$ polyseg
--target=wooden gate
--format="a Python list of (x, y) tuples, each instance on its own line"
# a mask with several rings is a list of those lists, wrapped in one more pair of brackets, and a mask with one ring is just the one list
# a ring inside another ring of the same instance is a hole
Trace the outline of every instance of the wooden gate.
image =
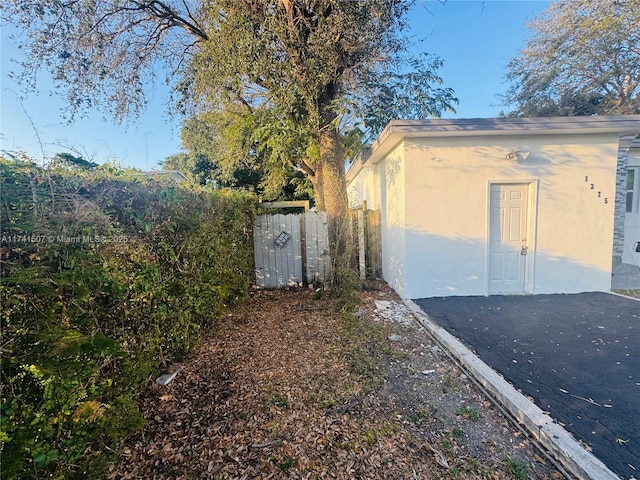
[(326, 213), (307, 212), (303, 214), (269, 214), (257, 216), (254, 225), (254, 251), (256, 278), (256, 285), (260, 288), (278, 288), (308, 284), (322, 284), (330, 279), (331, 265), (328, 237)]

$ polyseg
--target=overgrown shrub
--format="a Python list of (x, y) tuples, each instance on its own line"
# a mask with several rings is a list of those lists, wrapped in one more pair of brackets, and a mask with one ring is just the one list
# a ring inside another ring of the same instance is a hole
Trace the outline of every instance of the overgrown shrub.
[(1, 379), (0, 434), (3, 478), (93, 478), (100, 475), (108, 461), (108, 452), (116, 450), (120, 441), (145, 423), (136, 406), (136, 394), (166, 365), (183, 357), (196, 343), (201, 331), (231, 304), (244, 296), (253, 278), (252, 224), (255, 198), (245, 193), (212, 191), (199, 187), (163, 183), (109, 165), (86, 171), (58, 167), (46, 170), (28, 162), (0, 159), (1, 228)]

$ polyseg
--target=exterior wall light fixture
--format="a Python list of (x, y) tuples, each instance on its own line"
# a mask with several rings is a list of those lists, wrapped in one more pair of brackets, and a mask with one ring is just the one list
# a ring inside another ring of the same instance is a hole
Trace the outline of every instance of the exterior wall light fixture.
[(517, 149), (513, 149), (508, 153), (506, 154), (505, 159), (521, 163), (525, 162), (529, 157), (532, 153), (529, 151), (524, 151), (518, 148)]

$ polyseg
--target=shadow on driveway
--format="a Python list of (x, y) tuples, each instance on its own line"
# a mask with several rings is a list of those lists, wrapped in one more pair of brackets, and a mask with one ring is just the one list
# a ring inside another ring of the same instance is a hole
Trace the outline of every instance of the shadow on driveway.
[(584, 293), (567, 295), (501, 296), (479, 297), (443, 297), (414, 300), (430, 318), (462, 341), (483, 360), (558, 422), (614, 472), (625, 479), (640, 478), (640, 301), (604, 293)]

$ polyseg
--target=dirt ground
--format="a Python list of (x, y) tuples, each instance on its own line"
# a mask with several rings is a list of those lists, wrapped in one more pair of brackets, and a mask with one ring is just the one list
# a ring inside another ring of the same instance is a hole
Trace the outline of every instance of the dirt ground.
[(175, 380), (166, 386), (152, 384), (142, 403), (148, 425), (124, 446), (120, 462), (111, 468), (110, 479), (267, 479), (271, 478), (404, 479), (560, 479), (565, 478), (481, 393), (424, 332), (391, 289), (382, 282), (369, 283), (353, 305), (342, 306), (324, 292), (305, 289), (284, 291), (254, 291), (246, 302), (223, 318), (197, 351), (183, 362)]

